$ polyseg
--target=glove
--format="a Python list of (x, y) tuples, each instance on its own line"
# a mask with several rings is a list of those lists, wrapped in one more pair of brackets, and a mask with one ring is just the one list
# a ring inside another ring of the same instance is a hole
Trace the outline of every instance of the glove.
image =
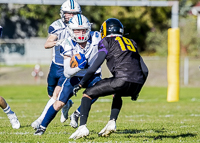
[(73, 93), (76, 97), (76, 93), (82, 88), (78, 85), (80, 84), (78, 84), (74, 86), (73, 91)]
[(78, 57), (76, 55), (75, 58), (78, 64), (78, 66), (80, 69), (84, 69), (87, 64), (87, 61), (84, 54), (80, 53), (79, 53), (81, 57), (81, 59), (78, 59)]

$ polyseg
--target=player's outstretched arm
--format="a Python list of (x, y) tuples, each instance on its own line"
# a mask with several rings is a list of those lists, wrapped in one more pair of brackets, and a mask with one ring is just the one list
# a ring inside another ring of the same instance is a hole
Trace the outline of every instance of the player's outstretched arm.
[(84, 87), (84, 84), (94, 75), (97, 70), (103, 63), (106, 57), (106, 53), (103, 51), (99, 52), (98, 51), (98, 55), (96, 59), (89, 69), (88, 68), (87, 72), (80, 82), (79, 85), (82, 87)]
[(57, 37), (58, 36), (54, 35), (51, 34), (48, 38), (46, 42), (45, 43), (44, 47), (46, 48), (44, 49), (48, 49), (51, 48), (55, 46), (57, 42), (56, 39), (57, 41)]

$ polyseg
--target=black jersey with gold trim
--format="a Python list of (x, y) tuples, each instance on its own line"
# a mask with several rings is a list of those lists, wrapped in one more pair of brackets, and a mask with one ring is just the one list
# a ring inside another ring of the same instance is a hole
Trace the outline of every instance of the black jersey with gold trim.
[(103, 51), (107, 54), (106, 56), (107, 64), (108, 68), (115, 78), (116, 77), (121, 78), (126, 81), (131, 82), (143, 84), (145, 82), (140, 64), (140, 55), (139, 55), (136, 42), (135, 42), (131, 39), (129, 39), (125, 37), (120, 36), (116, 36), (114, 37), (106, 37), (102, 39), (99, 43), (98, 47), (99, 51)]

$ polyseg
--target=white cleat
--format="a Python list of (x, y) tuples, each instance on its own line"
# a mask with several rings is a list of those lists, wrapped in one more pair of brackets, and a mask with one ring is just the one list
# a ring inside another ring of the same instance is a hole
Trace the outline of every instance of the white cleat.
[(15, 113), (11, 114), (9, 114), (7, 115), (9, 119), (13, 129), (19, 129), (20, 127), (20, 123)]
[(37, 130), (39, 127), (42, 121), (41, 121), (38, 119), (34, 121), (31, 125), (33, 129)]
[(73, 113), (70, 117), (71, 122), (70, 120), (70, 126), (74, 128), (77, 128), (78, 127), (78, 123), (79, 115), (78, 113)]
[(107, 124), (98, 134), (99, 136), (106, 137), (110, 136), (110, 134), (116, 131), (116, 124), (115, 120), (110, 120)]
[(89, 135), (89, 131), (86, 126), (87, 125), (81, 125), (83, 126), (79, 126), (79, 128), (68, 138), (71, 139), (77, 139), (85, 137)]
[(68, 112), (70, 108), (71, 108), (73, 103), (72, 100), (68, 100), (67, 104), (63, 107), (61, 111), (61, 115), (60, 122), (63, 123), (68, 119)]

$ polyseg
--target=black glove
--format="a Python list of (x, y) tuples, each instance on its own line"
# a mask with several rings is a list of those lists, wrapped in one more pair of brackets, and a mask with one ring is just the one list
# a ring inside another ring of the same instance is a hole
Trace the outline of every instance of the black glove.
[(82, 88), (78, 85), (80, 84), (78, 84), (74, 86), (73, 91), (73, 93), (76, 97), (76, 93)]

